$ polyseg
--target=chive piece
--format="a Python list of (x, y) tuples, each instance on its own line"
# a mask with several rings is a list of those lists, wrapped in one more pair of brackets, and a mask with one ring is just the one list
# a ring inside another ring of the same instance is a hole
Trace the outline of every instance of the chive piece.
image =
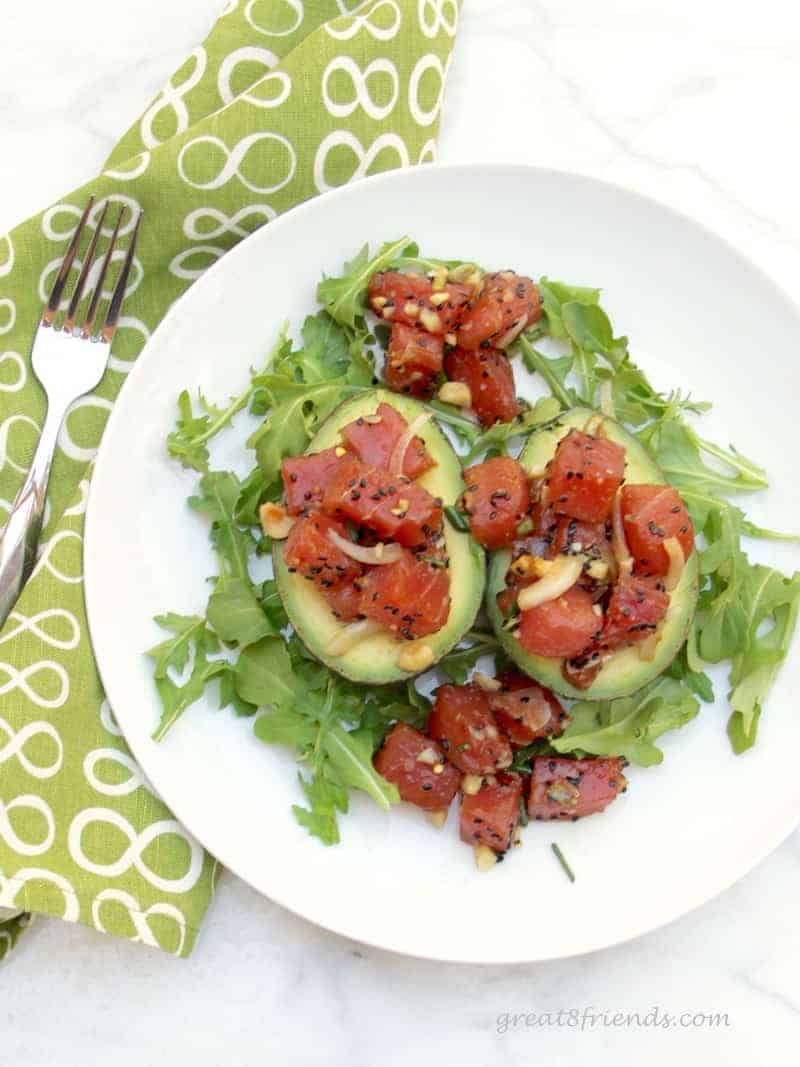
[(346, 522), (347, 533), (351, 542), (356, 543), (358, 542), (359, 531), (357, 526), (349, 518)]
[(465, 516), (452, 505), (449, 505), (444, 508), (444, 514), (452, 526), (460, 532), (469, 533), (470, 529), (469, 523)]
[(557, 843), (551, 843), (551, 848), (563, 869), (571, 882), (575, 883), (575, 875)]
[(521, 795), (519, 799), (520, 817), (520, 823), (523, 827), (528, 825), (529, 819), (524, 798)]
[(516, 535), (519, 537), (524, 537), (533, 532), (534, 526), (530, 517), (526, 517), (516, 528)]

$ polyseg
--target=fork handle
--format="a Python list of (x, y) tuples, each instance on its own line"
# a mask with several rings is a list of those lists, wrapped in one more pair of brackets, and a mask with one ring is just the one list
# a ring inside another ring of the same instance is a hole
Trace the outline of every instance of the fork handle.
[(42, 432), (27, 476), (15, 499), (0, 541), (0, 627), (4, 624), (33, 568), (36, 557), (36, 549), (42, 525), (48, 479), (59, 430), (67, 407), (50, 402), (48, 407)]

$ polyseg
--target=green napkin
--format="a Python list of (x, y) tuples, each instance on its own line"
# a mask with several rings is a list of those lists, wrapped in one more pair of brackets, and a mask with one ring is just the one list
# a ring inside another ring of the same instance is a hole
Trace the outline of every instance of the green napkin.
[[(44, 397), (28, 366), (33, 325), (88, 194), (103, 198), (146, 212), (129, 293), (107, 373), (97, 391), (77, 404), (63, 426), (53, 470), (41, 554), (35, 571), (0, 636), (0, 906), (53, 915), (187, 956), (213, 892), (217, 866), (155, 796), (127, 749), (102, 690), (89, 641), (82, 589), (82, 532), (91, 466), (109, 412), (135, 358), (166, 311), (205, 269), (248, 233), (307, 198), (366, 174), (434, 159), (443, 87), (458, 21), (458, 0), (370, 0), (358, 7), (346, 0), (230, 0), (206, 41), (194, 52), (117, 146), (100, 177), (0, 239), (0, 502), (7, 511), (29, 463), (44, 413)], [(0, 960), (11, 948), (27, 922), (0, 920)], [(134, 215), (130, 211), (122, 235), (129, 233)]]

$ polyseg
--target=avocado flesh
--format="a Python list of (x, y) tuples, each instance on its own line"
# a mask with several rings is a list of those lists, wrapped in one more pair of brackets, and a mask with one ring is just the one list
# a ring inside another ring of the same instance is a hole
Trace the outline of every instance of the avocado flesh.
[[(505, 620), (498, 609), (496, 595), (505, 588), (505, 577), (511, 561), (511, 551), (503, 550), (492, 554), (487, 585), (487, 609), (493, 628), (504, 650), (523, 672), (554, 691), (567, 697), (586, 700), (607, 700), (628, 695), (648, 684), (668, 667), (683, 644), (694, 616), (698, 592), (698, 558), (695, 550), (687, 560), (680, 582), (670, 594), (670, 603), (654, 658), (648, 661), (642, 659), (636, 646), (629, 646), (616, 652), (604, 665), (592, 685), (584, 690), (577, 689), (564, 679), (562, 673), (563, 659), (534, 655), (525, 651), (515, 636), (502, 628)], [(551, 423), (532, 434), (518, 459), (528, 473), (542, 470), (554, 454), (559, 441), (573, 428), (582, 430), (595, 413), (586, 408), (576, 408), (564, 413)], [(602, 430), (608, 438), (626, 449), (626, 484), (666, 484), (666, 478), (648, 452), (620, 423), (602, 416)]]
[[(323, 595), (312, 582), (289, 570), (284, 562), (284, 542), (274, 542), (272, 556), (278, 591), (293, 627), (311, 653), (338, 673), (356, 682), (366, 684), (386, 684), (409, 678), (413, 674), (396, 666), (397, 655), (410, 644), (387, 631), (369, 636), (340, 656), (331, 656), (325, 649), (346, 624), (336, 619)], [(445, 519), (443, 528), (449, 565), (451, 605), (447, 622), (440, 630), (419, 640), (432, 648), (435, 663), (458, 643), (473, 624), (482, 600), (485, 584), (485, 561), (483, 551), (470, 535), (457, 531)], [(340, 443), (340, 429), (359, 417), (374, 414), (381, 402), (389, 403), (410, 423), (426, 409), (412, 398), (377, 389), (343, 402), (322, 425), (308, 447), (307, 452), (317, 452)], [(447, 505), (454, 504), (464, 489), (461, 464), (450, 443), (435, 421), (430, 420), (417, 432), (436, 464), (415, 481)]]

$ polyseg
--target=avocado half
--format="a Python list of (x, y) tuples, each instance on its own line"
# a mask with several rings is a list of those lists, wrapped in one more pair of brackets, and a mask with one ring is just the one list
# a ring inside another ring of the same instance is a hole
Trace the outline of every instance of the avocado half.
[[(291, 573), (285, 563), (283, 542), (274, 542), (272, 554), (274, 571), (279, 594), (293, 627), (310, 652), (332, 669), (353, 681), (364, 684), (388, 684), (409, 678), (413, 674), (396, 666), (396, 658), (407, 643), (386, 632), (369, 636), (339, 657), (325, 652), (332, 639), (346, 625), (336, 619), (320, 591), (300, 575)], [(473, 624), (482, 601), (485, 584), (485, 560), (483, 550), (469, 534), (456, 531), (445, 519), (444, 532), (449, 563), (451, 605), (447, 623), (438, 632), (419, 640), (432, 648), (435, 663), (458, 643)], [(410, 423), (426, 409), (412, 398), (377, 388), (343, 402), (322, 425), (308, 447), (307, 452), (317, 452), (340, 443), (340, 429), (359, 417), (374, 414), (381, 402), (390, 404)], [(445, 505), (453, 505), (465, 488), (459, 460), (449, 441), (432, 418), (418, 432), (436, 465), (416, 480), (434, 496), (441, 497)]]
[[(584, 690), (577, 689), (564, 679), (562, 673), (563, 659), (544, 657), (526, 652), (513, 634), (503, 628), (504, 619), (497, 606), (497, 594), (505, 588), (505, 577), (511, 561), (511, 551), (503, 550), (491, 554), (487, 587), (487, 611), (496, 634), (504, 650), (523, 672), (554, 691), (567, 697), (585, 700), (608, 700), (628, 695), (645, 686), (668, 667), (684, 643), (696, 609), (699, 571), (697, 554), (694, 550), (686, 563), (680, 582), (671, 593), (670, 604), (655, 657), (648, 661), (641, 658), (635, 645), (619, 650), (606, 662), (591, 686)], [(528, 473), (543, 469), (552, 458), (559, 442), (571, 429), (582, 429), (593, 415), (600, 419), (603, 433), (626, 450), (625, 480), (627, 484), (666, 484), (666, 479), (658, 466), (638, 440), (616, 421), (585, 408), (576, 408), (566, 412), (531, 435), (519, 456), (519, 461)]]

